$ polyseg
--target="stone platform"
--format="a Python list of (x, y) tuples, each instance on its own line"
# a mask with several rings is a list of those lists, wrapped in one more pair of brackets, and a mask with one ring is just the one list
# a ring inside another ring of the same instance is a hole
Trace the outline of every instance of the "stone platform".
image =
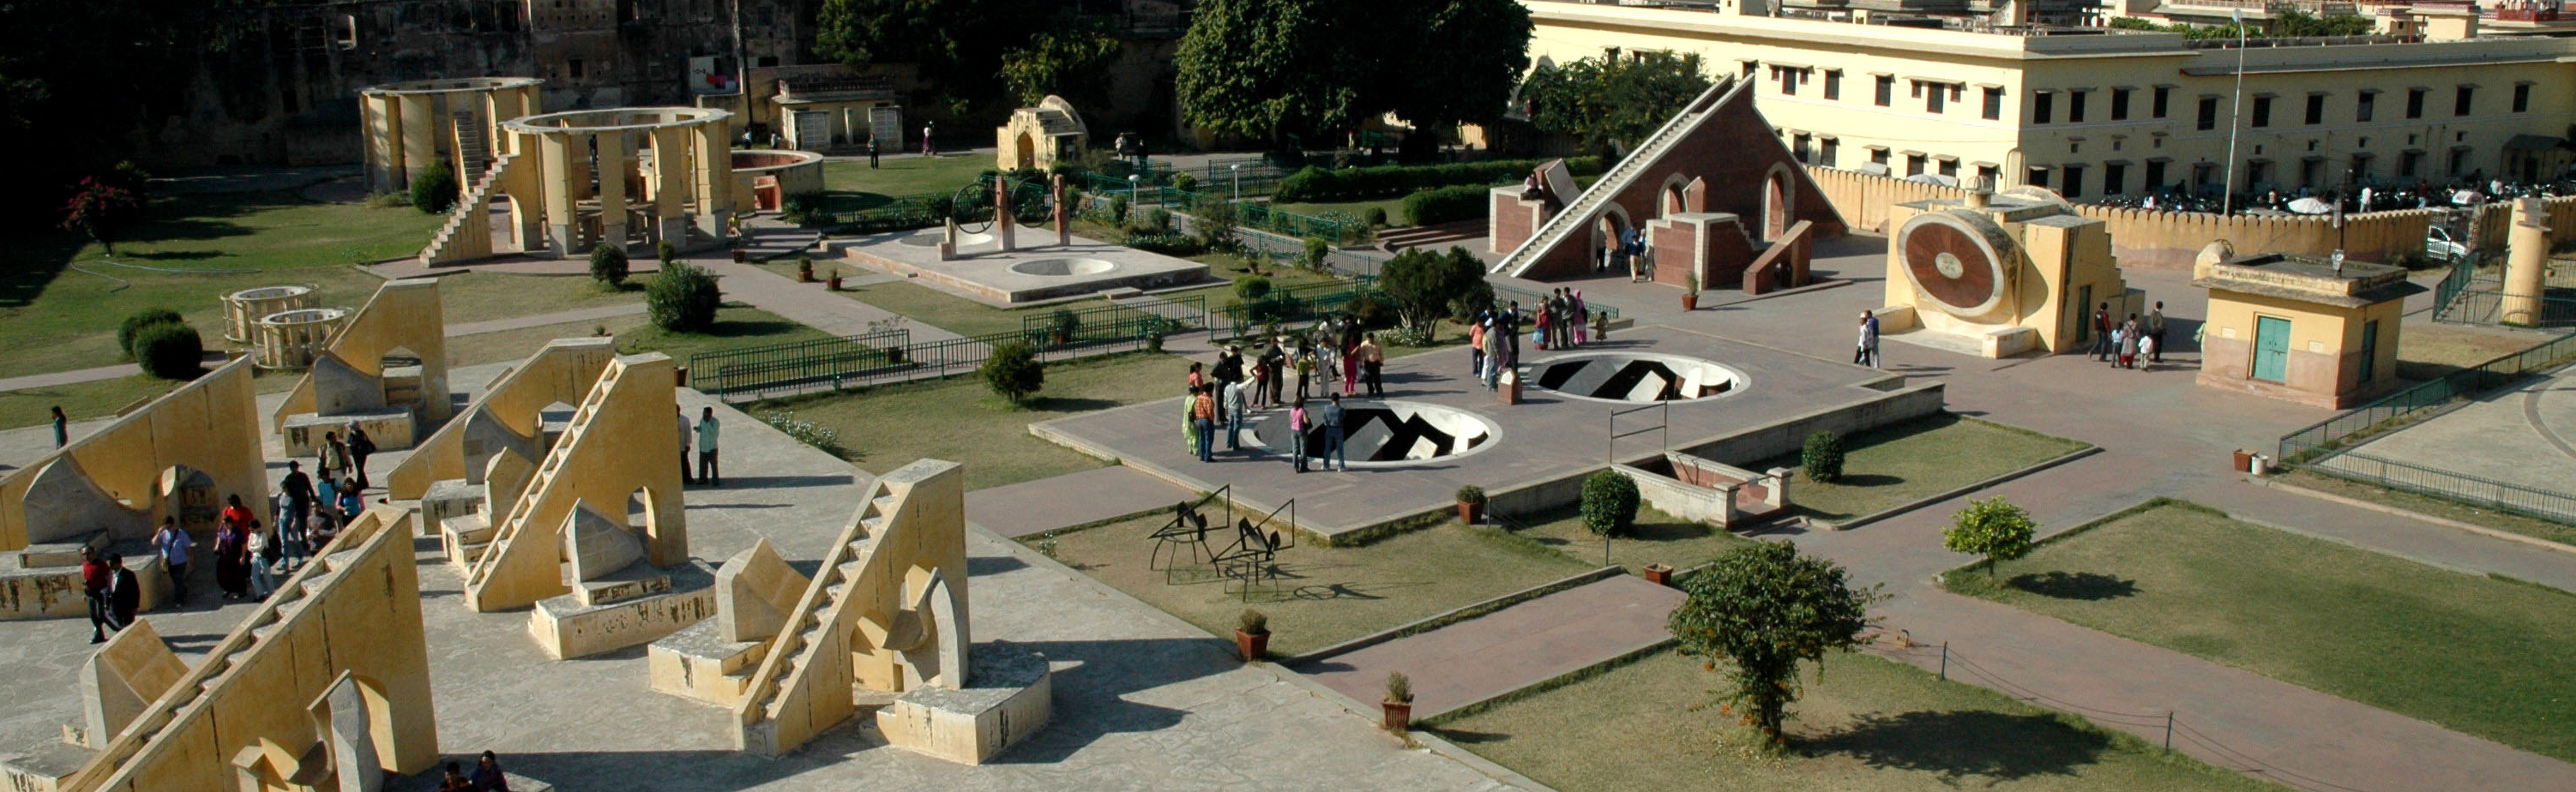
[(962, 764), (981, 764), (1045, 726), (1052, 713), (1051, 671), (1044, 655), (1025, 647), (999, 642), (974, 646), (969, 656), (968, 682), (963, 689), (924, 688), (904, 693), (875, 714), (876, 725), (891, 743)]
[(686, 563), (666, 568), (656, 568), (640, 563), (605, 578), (577, 583), (591, 593), (586, 599), (580, 591), (539, 601), (530, 615), (529, 630), (548, 654), (558, 660), (585, 657), (649, 643), (714, 616), (716, 607), (714, 567), (693, 558)]
[(984, 303), (1003, 307), (1119, 289), (1159, 290), (1209, 280), (1208, 265), (1074, 236), (1070, 245), (1055, 245), (1053, 232), (1022, 227), (1017, 235), (1018, 250), (1005, 252), (990, 234), (960, 234), (956, 258), (944, 261), (939, 257), (945, 229), (933, 228), (826, 243), (852, 260), (886, 272), (917, 278)]

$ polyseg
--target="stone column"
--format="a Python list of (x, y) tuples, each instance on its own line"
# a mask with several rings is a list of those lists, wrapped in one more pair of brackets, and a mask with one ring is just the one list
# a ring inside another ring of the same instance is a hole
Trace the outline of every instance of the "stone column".
[(627, 175), (631, 169), (628, 158), (626, 133), (612, 132), (596, 136), (597, 196), (601, 213), (600, 218), (601, 236), (597, 243), (623, 249), (627, 243)]
[(1001, 251), (1008, 252), (1016, 250), (1015, 238), (1016, 222), (1013, 215), (1006, 175), (997, 173), (994, 177), (995, 201), (995, 213), (994, 224)]
[(406, 186), (420, 175), (437, 157), (439, 131), (436, 123), (437, 115), (430, 94), (407, 94), (396, 97), (398, 107), (399, 133), (401, 137), (399, 163), (404, 175), (403, 182)]
[(401, 166), (403, 150), (399, 103), (389, 96), (378, 94), (367, 94), (362, 97), (367, 151), (367, 175), (369, 188), (372, 192), (389, 193), (400, 191), (406, 187)]
[(1070, 208), (1066, 205), (1066, 177), (1061, 173), (1052, 175), (1051, 192), (1053, 203), (1053, 222), (1059, 246), (1070, 246), (1069, 225)]
[(588, 132), (567, 132), (568, 157), (564, 172), (566, 182), (571, 191), (570, 196), (577, 201), (595, 196), (591, 183), (593, 159), (592, 154), (594, 135)]
[(2548, 259), (2550, 223), (2547, 209), (2540, 198), (2525, 197), (2513, 200), (2511, 207), (2513, 225), (2509, 231), (2506, 269), (2498, 319), (2505, 324), (2533, 326), (2541, 319)]
[(729, 156), (729, 121), (714, 121), (695, 127), (697, 139), (695, 169), (698, 222), (699, 228), (717, 241), (729, 240), (729, 222), (734, 209), (734, 179)]
[(574, 212), (575, 193), (572, 160), (582, 155), (575, 145), (586, 141), (562, 132), (545, 132), (536, 143), (542, 156), (542, 174), (539, 186), (546, 227), (543, 251), (557, 258), (570, 257), (575, 239)]
[(496, 190), (509, 198), (512, 243), (515, 251), (533, 253), (547, 250), (543, 218), (546, 211), (543, 197), (552, 172), (544, 159), (541, 141), (546, 136), (534, 133), (522, 133), (503, 129), (501, 134), (510, 140), (513, 162), (498, 175)]
[(692, 146), (687, 128), (669, 127), (655, 130), (650, 134), (656, 175), (653, 199), (655, 214), (655, 237), (685, 250), (687, 239), (687, 199), (693, 185), (690, 166)]

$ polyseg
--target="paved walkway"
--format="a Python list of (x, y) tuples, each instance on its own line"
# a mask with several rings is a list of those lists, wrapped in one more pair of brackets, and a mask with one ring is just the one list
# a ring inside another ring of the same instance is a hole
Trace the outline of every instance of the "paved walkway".
[(1484, 616), (1306, 663), (1292, 668), (1362, 703), (1381, 700), (1389, 671), (1407, 673), (1416, 697), (1413, 714), (1416, 719), (1431, 717), (1652, 646), (1669, 638), (1665, 617), (1684, 599), (1682, 592), (1628, 575), (1620, 575), (1520, 603)]
[(1013, 538), (1105, 520), (1194, 499), (1198, 495), (1122, 465), (1118, 465), (970, 492), (965, 496), (968, 519), (1003, 536)]
[[(566, 323), (589, 321), (643, 313), (647, 310), (642, 303), (636, 303), (447, 325), (445, 336), (451, 338)], [(0, 391), (7, 391), (60, 386), (114, 379), (141, 374), (140, 368), (134, 364), (119, 365), (6, 378), (0, 378)], [(220, 363), (224, 359), (219, 352), (207, 357), (209, 365)]]

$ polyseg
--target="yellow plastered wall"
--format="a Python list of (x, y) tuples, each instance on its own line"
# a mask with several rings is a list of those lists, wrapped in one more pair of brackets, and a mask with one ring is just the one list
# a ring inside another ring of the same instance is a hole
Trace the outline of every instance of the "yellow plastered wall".
[(411, 532), (402, 526), (413, 515), (400, 507), (377, 506), (352, 523), (315, 562), (285, 581), (282, 591), (305, 591), (302, 597), (275, 596), (250, 613), (130, 728), (61, 784), (65, 792), (235, 789), (230, 759), (263, 740), (291, 746), (310, 746), (320, 739), (306, 707), (346, 671), (371, 686), (388, 702), (374, 735), (380, 764), (393, 774), (427, 771), (439, 758)]
[(185, 466), (209, 475), (221, 496), (237, 494), (252, 504), (269, 497), (251, 357), (235, 359), (54, 452), (0, 477), (0, 550), (17, 550), (29, 545), (24, 499), (37, 473), (56, 458), (71, 456), (94, 483), (112, 496), (144, 508), (152, 525), (166, 515), (157, 490), (162, 472), (173, 466)]
[(557, 403), (579, 403), (616, 355), (613, 338), (573, 338), (553, 340), (495, 382), (462, 413), (415, 446), (412, 452), (386, 476), (389, 497), (397, 499), (418, 499), (436, 481), (467, 478), (463, 443), (467, 416), (485, 411), (522, 438), (539, 436), (539, 412), (547, 405)]
[(467, 604), (483, 612), (519, 607), (569, 592), (562, 574), (561, 527), (566, 518), (582, 500), (606, 508), (616, 508), (638, 489), (644, 490), (650, 515), (644, 537), (649, 564), (666, 567), (689, 559), (682, 488), (676, 460), (674, 364), (666, 354), (650, 353), (611, 361), (580, 404), (571, 425), (545, 459), (512, 514), (498, 518), (496, 538), (472, 570), (465, 589)]
[[(428, 424), (446, 420), (452, 409), (449, 397), (443, 311), (436, 279), (411, 279), (386, 282), (330, 339), (325, 354), (336, 356), (358, 371), (381, 378), (384, 372), (383, 355), (404, 348), (416, 354), (421, 361), (424, 404), (415, 417)], [(272, 425), (282, 428), (289, 416), (315, 412), (316, 395), (313, 377), (308, 371), (271, 415)]]
[[(2029, 328), (2039, 334), (2041, 348), (2057, 353), (2075, 348), (2079, 323), (2089, 320), (2090, 306), (2069, 305), (2089, 285), (2094, 303), (2111, 302), (2115, 312), (2123, 311), (2125, 284), (2113, 247), (2113, 240), (2103, 223), (2090, 222), (2070, 228), (2026, 223), (1997, 223), (2018, 242), (2013, 250), (1999, 251), (2013, 267), (2013, 293), (2002, 308), (2010, 311), (2013, 325)], [(1886, 305), (1917, 307), (1916, 316), (1928, 327), (1973, 324), (1945, 316), (1939, 307), (1918, 306), (1919, 294), (1902, 260), (1902, 251), (1890, 248), (1886, 260), (1884, 292)], [(1896, 204), (1887, 208), (1888, 229), (1900, 228), (1922, 210)]]

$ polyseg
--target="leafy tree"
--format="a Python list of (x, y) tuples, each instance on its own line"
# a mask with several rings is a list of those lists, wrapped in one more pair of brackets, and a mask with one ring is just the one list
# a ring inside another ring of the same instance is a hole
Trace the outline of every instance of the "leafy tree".
[(1258, 138), (1350, 128), (1362, 118), (1361, 88), (1371, 80), (1368, 47), (1352, 46), (1346, 25), (1358, 0), (1206, 0), (1200, 3), (1175, 55), (1176, 83), (1184, 122), (1220, 135)]
[(1661, 50), (1637, 52), (1633, 58), (1615, 48), (1607, 48), (1599, 58), (1585, 58), (1559, 66), (1541, 66), (1524, 81), (1520, 92), (1535, 125), (1543, 131), (1572, 136), (1590, 146), (1604, 146), (1615, 140), (1633, 145), (1647, 137), (1712, 85), (1696, 53), (1677, 54)]
[(1022, 403), (1041, 389), (1044, 377), (1043, 366), (1036, 358), (1034, 347), (1025, 341), (1013, 340), (996, 345), (987, 360), (979, 369), (992, 391), (1014, 404)]
[[(1490, 122), (1508, 108), (1513, 91), (1530, 63), (1525, 47), (1533, 29), (1528, 9), (1516, 0), (1414, 0), (1369, 6), (1371, 25), (1383, 38), (1371, 49), (1388, 55), (1387, 61), (1372, 70), (1380, 77), (1364, 104), (1373, 111), (1383, 108), (1425, 132), (1452, 130), (1458, 122)], [(1436, 153), (1436, 135), (1418, 134), (1406, 136), (1402, 150), (1411, 161)]]
[(432, 214), (445, 213), (454, 207), (460, 199), (461, 187), (454, 169), (443, 157), (425, 167), (419, 177), (413, 179), (410, 185), (410, 204), (421, 212)]
[(1079, 107), (1105, 96), (1108, 82), (1104, 73), (1118, 58), (1122, 45), (1108, 25), (1073, 17), (1060, 17), (1050, 30), (1041, 31), (1030, 37), (1027, 44), (1001, 53), (1001, 78), (1024, 106), (1033, 106), (1050, 94), (1065, 96)]
[(612, 287), (620, 287), (630, 274), (630, 259), (621, 247), (605, 242), (595, 245), (589, 256), (589, 272), (596, 281)]
[(107, 253), (113, 254), (113, 243), (118, 233), (141, 213), (144, 204), (136, 193), (113, 185), (97, 177), (84, 178), (65, 208), (61, 225), (64, 229), (84, 232), (100, 243)]
[(1484, 282), (1484, 269), (1480, 260), (1463, 248), (1454, 246), (1446, 253), (1433, 253), (1422, 247), (1407, 248), (1385, 263), (1381, 269), (1378, 286), (1393, 302), (1400, 321), (1408, 331), (1426, 339), (1431, 336), (1439, 319), (1455, 315), (1454, 307), (1462, 300), (1472, 300), (1481, 286), (1490, 303), (1491, 286)]
[(1615, 537), (1629, 533), (1640, 506), (1641, 494), (1635, 482), (1623, 473), (1605, 469), (1594, 473), (1585, 479), (1580, 496), (1580, 512), (1585, 526), (1596, 535)]
[(1996, 561), (2020, 559), (2031, 552), (2037, 524), (2024, 509), (2009, 502), (2001, 495), (1974, 502), (1954, 515), (1954, 525), (1944, 532), (1944, 547), (1952, 551), (1983, 555), (1989, 577), (1993, 577)]
[(816, 53), (859, 68), (881, 63), (914, 63), (923, 84), (931, 85), (940, 103), (961, 114), (972, 103), (999, 96), (1004, 83), (995, 65), (1002, 62), (1006, 51), (1027, 46), (1038, 27), (1053, 18), (1054, 4), (1037, 0), (824, 0), (816, 15)]
[(714, 324), (715, 315), (721, 304), (721, 292), (714, 277), (703, 268), (684, 262), (675, 262), (662, 269), (647, 286), (648, 317), (656, 327), (672, 332), (703, 332)]
[(1785, 745), (1782, 729), (1787, 707), (1802, 693), (1796, 674), (1799, 661), (1819, 661), (1827, 650), (1850, 650), (1861, 643), (1860, 633), (1869, 626), (1867, 606), (1881, 598), (1875, 586), (1854, 589), (1845, 569), (1821, 558), (1801, 555), (1790, 542), (1760, 541), (1732, 551), (1685, 581), (1686, 601), (1668, 617), (1668, 626), (1685, 653), (1708, 658), (1709, 669), (1724, 660), (1731, 688), (1720, 693), (1725, 709), (1759, 731), (1768, 745)]
[(1256, 302), (1269, 295), (1273, 289), (1274, 284), (1269, 277), (1254, 275), (1235, 280), (1234, 291), (1240, 302)]

